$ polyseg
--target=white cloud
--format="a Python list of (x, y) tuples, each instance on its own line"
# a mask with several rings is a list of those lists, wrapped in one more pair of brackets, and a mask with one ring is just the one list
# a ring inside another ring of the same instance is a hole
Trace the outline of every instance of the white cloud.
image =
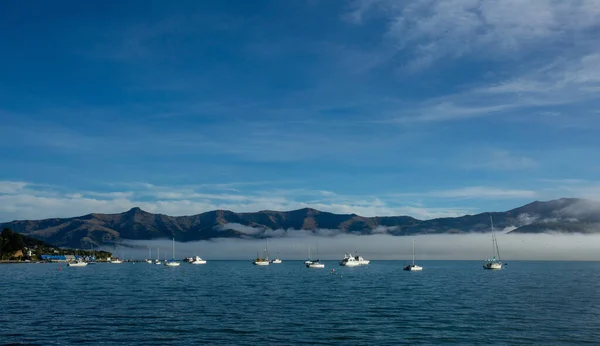
[(26, 182), (12, 181), (0, 181), (0, 194), (13, 194), (17, 193), (21, 191), (28, 185)]
[(529, 199), (534, 198), (538, 195), (534, 190), (505, 189), (482, 186), (471, 186), (458, 189), (438, 190), (420, 193), (413, 193), (399, 194), (399, 196), (418, 196), (423, 197), (446, 198), (469, 199)]
[(470, 54), (484, 55), (493, 60), (516, 56), (522, 56), (531, 51), (543, 49), (551, 43), (558, 44), (569, 44), (573, 37), (594, 36), (588, 31), (600, 27), (600, 5), (595, 0), (579, 1), (556, 1), (550, 0), (528, 1), (513, 0), (499, 1), (469, 0), (436, 0), (401, 2), (390, 0), (360, 0), (354, 2), (353, 10), (345, 17), (358, 24), (363, 23), (365, 18), (372, 14), (376, 21), (381, 16), (388, 18), (387, 39), (401, 51), (406, 51), (412, 56), (406, 67), (413, 69), (425, 68), (435, 61), (445, 58), (455, 58)]
[(529, 157), (521, 155), (516, 155), (506, 150), (498, 149), (490, 149), (484, 150), (476, 149), (469, 154), (469, 160), (466, 160), (462, 163), (463, 167), (471, 169), (480, 169), (496, 171), (500, 170), (504, 171), (517, 170), (525, 170), (539, 167), (539, 165), (537, 161)]
[(264, 232), (263, 228), (247, 226), (237, 223), (228, 223), (221, 225), (217, 226), (217, 229), (223, 231), (228, 230), (232, 230), (237, 232), (240, 233), (248, 235), (255, 235), (260, 234)]
[(192, 215), (213, 210), (230, 210), (236, 212), (254, 212), (262, 210), (286, 211), (309, 207), (326, 212), (350, 214), (354, 213), (363, 216), (387, 216), (408, 215), (421, 219), (426, 219), (464, 214), (472, 210), (468, 208), (430, 208), (423, 206), (398, 206), (374, 197), (342, 196), (330, 191), (314, 191), (323, 199), (316, 201), (307, 201), (302, 199), (308, 190), (290, 190), (300, 192), (299, 194), (280, 190), (262, 190), (258, 193), (240, 194), (203, 193), (198, 187), (169, 187), (140, 183), (128, 186), (138, 188), (122, 191), (67, 191), (63, 188), (36, 188), (35, 184), (26, 183), (4, 182), (0, 181), (0, 186), (4, 192), (0, 192), (0, 218), (2, 222), (17, 219), (38, 219), (58, 217), (71, 217), (94, 213), (119, 213), (137, 206), (149, 212), (165, 214), (173, 216)]
[[(540, 68), (526, 73), (522, 76), (498, 83), (489, 87), (480, 89), (479, 92), (489, 94), (507, 94), (519, 96), (522, 103), (526, 102), (532, 105), (557, 104), (577, 102), (592, 98), (597, 98), (597, 93), (600, 89), (600, 56), (600, 52), (587, 54), (570, 59), (559, 58), (555, 61)], [(547, 97), (553, 95), (551, 99)]]

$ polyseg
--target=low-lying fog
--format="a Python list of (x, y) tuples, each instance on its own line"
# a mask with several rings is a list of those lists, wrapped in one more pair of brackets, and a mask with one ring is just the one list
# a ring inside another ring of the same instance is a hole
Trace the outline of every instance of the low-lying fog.
[[(285, 260), (300, 260), (308, 258), (308, 248), (310, 244), (312, 259), (317, 258), (317, 244), (319, 253), (318, 257), (323, 260), (340, 260), (345, 252), (357, 252), (367, 259), (380, 260), (407, 260), (411, 258), (412, 244), (412, 237), (391, 236), (386, 234), (362, 236), (340, 234), (333, 236), (316, 236), (304, 231), (296, 231), (294, 236), (268, 238), (268, 247), (270, 258), (278, 256)], [(556, 234), (501, 234), (497, 235), (501, 258), (506, 261), (511, 260), (600, 260), (600, 235)], [(452, 235), (421, 235), (415, 237), (415, 251), (417, 260), (480, 260), (493, 255), (491, 232), (487, 234)], [(257, 250), (262, 257), (267, 240), (221, 238), (212, 240), (183, 243), (175, 242), (176, 259), (197, 255), (209, 260), (250, 260), (257, 256)], [(105, 249), (117, 256), (127, 259), (143, 259), (148, 257), (148, 247), (152, 249), (152, 258), (156, 258), (159, 247), (161, 259), (172, 257), (172, 240), (163, 240), (135, 241), (127, 240), (122, 247)]]

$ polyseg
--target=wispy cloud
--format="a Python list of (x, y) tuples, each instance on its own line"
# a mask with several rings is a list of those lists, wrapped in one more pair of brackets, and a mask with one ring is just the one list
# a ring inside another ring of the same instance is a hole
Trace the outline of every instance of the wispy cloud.
[(542, 49), (549, 44), (568, 44), (573, 36), (594, 38), (592, 30), (600, 26), (600, 8), (595, 1), (560, 2), (547, 0), (534, 2), (512, 1), (455, 0), (408, 2), (399, 2), (391, 0), (358, 0), (346, 17), (358, 24), (363, 23), (366, 18), (375, 20), (384, 15), (388, 20), (386, 38), (397, 45), (398, 50), (410, 52), (406, 67), (413, 70), (425, 68), (437, 60), (475, 54), (479, 57), (483, 54), (485, 58), (494, 60), (526, 55), (530, 52)]
[(536, 168), (540, 165), (537, 161), (530, 157), (522, 155), (517, 155), (512, 153), (507, 150), (497, 149), (489, 149), (487, 150), (478, 149), (474, 150), (469, 150), (469, 159), (465, 159), (461, 164), (462, 167), (469, 169), (478, 169), (496, 171), (500, 171), (527, 170)]
[(471, 186), (458, 189), (439, 190), (417, 193), (407, 193), (397, 195), (399, 196), (405, 196), (442, 198), (461, 199), (527, 199), (534, 198), (538, 195), (535, 191), (531, 190), (505, 189), (482, 186)]
[(143, 183), (136, 183), (137, 189), (114, 191), (69, 191), (65, 188), (49, 187), (40, 188), (33, 184), (22, 182), (0, 181), (0, 221), (10, 221), (16, 219), (37, 219), (57, 217), (70, 217), (93, 213), (119, 213), (137, 206), (147, 211), (175, 216), (196, 214), (213, 210), (230, 210), (236, 212), (253, 212), (264, 210), (286, 211), (309, 207), (328, 212), (349, 214), (353, 213), (364, 216), (382, 216), (409, 215), (417, 218), (426, 219), (438, 217), (462, 215), (472, 210), (468, 208), (452, 207), (447, 208), (406, 205), (401, 205), (370, 196), (347, 196), (328, 191), (316, 190), (317, 200), (313, 195), (293, 189), (288, 192), (276, 189), (265, 189), (258, 192), (236, 193), (203, 192), (202, 188), (188, 188), (159, 186)]

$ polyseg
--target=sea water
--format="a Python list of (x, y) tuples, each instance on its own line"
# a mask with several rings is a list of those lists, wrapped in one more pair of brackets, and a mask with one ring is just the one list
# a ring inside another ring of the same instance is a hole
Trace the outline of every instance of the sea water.
[(461, 344), (506, 345), (528, 344), (551, 345), (600, 344), (600, 262), (511, 262), (501, 271), (485, 271), (479, 261), (421, 261), (423, 272), (403, 272), (401, 261), (372, 261), (369, 266), (354, 268), (340, 267), (335, 261), (326, 261), (325, 269), (307, 269), (302, 261), (285, 261), (261, 268), (246, 261), (210, 261), (204, 265), (181, 264), (178, 268), (144, 263), (98, 264), (77, 268), (59, 264), (22, 264), (0, 265), (0, 344), (20, 343), (24, 344), (57, 345), (81, 343), (114, 345), (121, 344), (166, 345), (206, 344), (253, 345), (261, 344), (280, 345), (304, 344), (335, 345)]

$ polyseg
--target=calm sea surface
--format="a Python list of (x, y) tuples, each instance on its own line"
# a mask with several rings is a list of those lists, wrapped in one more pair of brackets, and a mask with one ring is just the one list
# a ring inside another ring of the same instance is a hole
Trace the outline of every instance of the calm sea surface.
[(0, 265), (0, 344), (15, 343), (50, 345), (83, 343), (98, 344), (182, 345), (186, 344), (275, 345), (308, 344), (337, 345), (459, 344), (504, 345), (529, 344), (545, 345), (576, 344), (600, 344), (600, 262), (510, 262), (504, 271), (484, 271), (479, 261), (422, 261), (424, 272), (404, 272), (400, 261), (374, 261), (367, 267), (345, 268), (332, 261), (323, 269), (306, 269), (301, 261), (286, 261), (282, 264), (259, 268), (246, 261), (210, 261), (205, 265), (182, 264), (178, 267), (167, 267), (143, 263), (99, 264), (78, 268), (57, 264), (24, 264)]

